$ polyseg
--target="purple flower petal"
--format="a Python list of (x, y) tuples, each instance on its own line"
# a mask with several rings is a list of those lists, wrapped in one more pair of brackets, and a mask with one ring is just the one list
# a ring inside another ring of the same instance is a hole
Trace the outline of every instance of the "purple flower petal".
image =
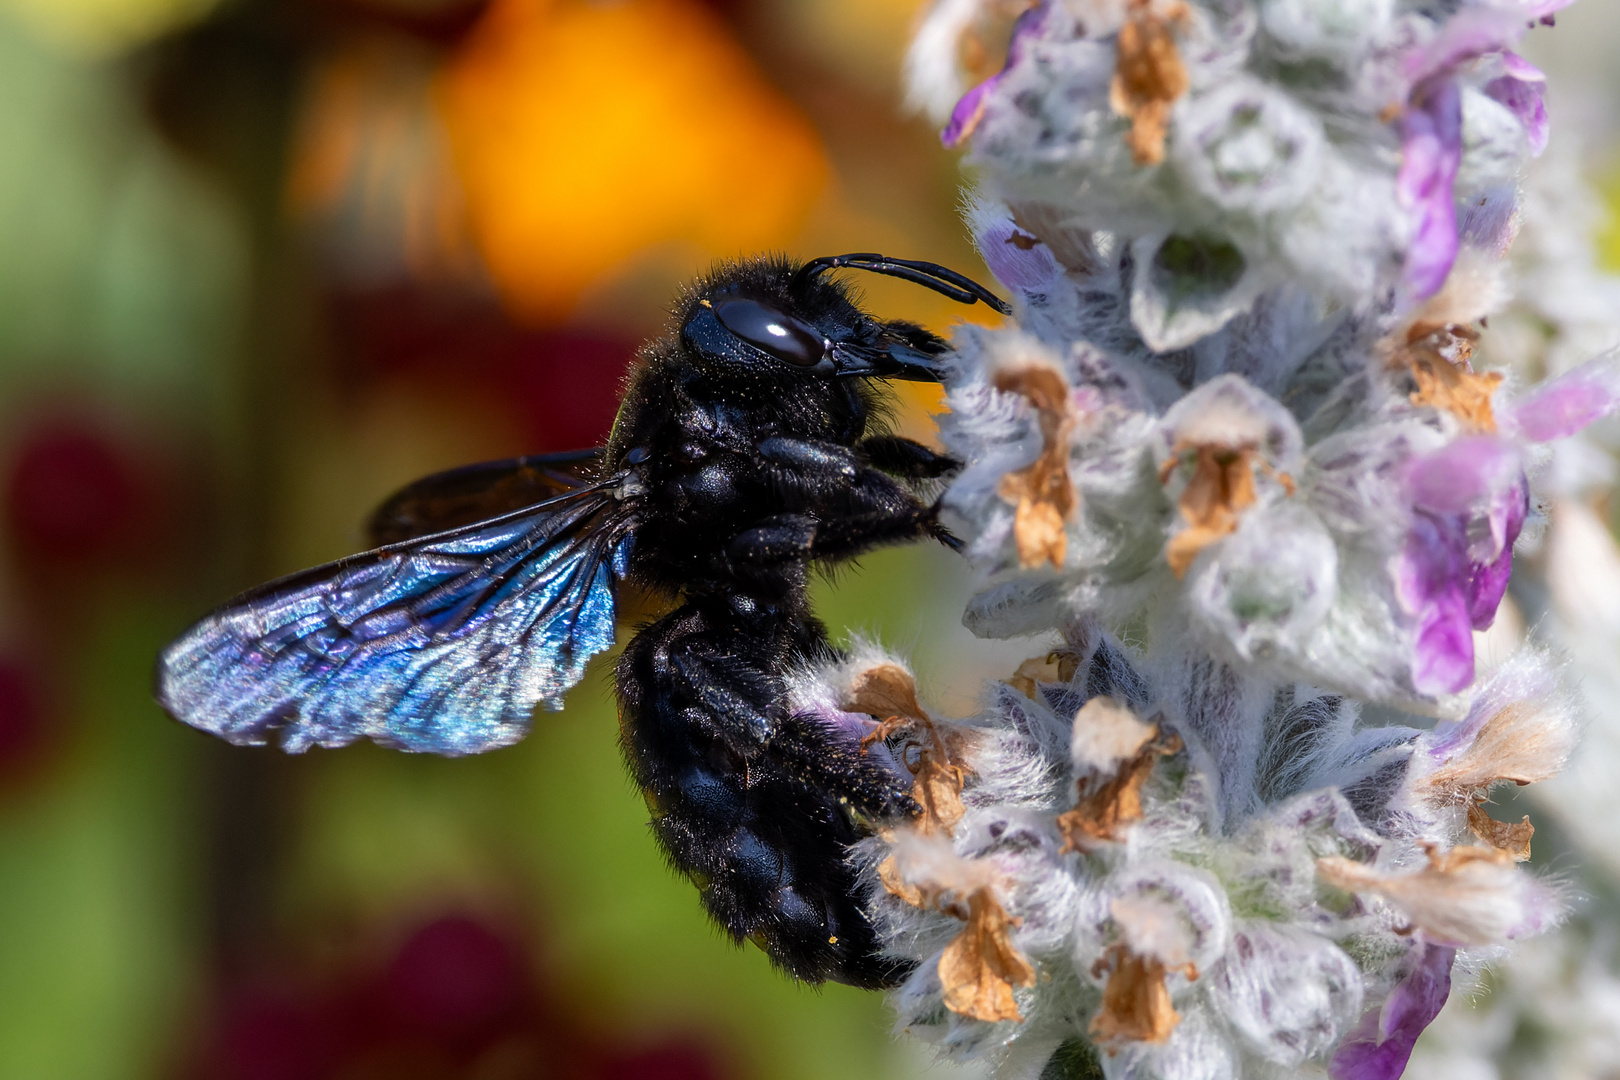
[(1544, 98), (1546, 76), (1540, 70), (1511, 51), (1505, 51), (1502, 55), (1505, 74), (1490, 81), (1485, 87), (1486, 94), (1513, 112), (1524, 127), (1532, 154), (1538, 156), (1545, 150), (1549, 137), (1549, 123)]
[(1518, 196), (1516, 183), (1508, 183), (1490, 187), (1463, 209), (1460, 224), (1460, 233), (1463, 240), (1478, 249), (1489, 252), (1499, 258), (1505, 256), (1518, 230)]
[(1414, 650), (1411, 685), (1420, 694), (1439, 695), (1460, 693), (1472, 683), (1475, 671), (1475, 659), (1472, 636), (1473, 626), (1465, 600), (1457, 590), (1439, 593), (1425, 608), (1420, 619)]
[[(1537, 19), (1546, 20), (1556, 11), (1567, 6), (1575, 0), (1534, 0), (1522, 3), (1517, 12), (1506, 6), (1469, 7), (1459, 11), (1443, 25), (1434, 37), (1409, 51), (1404, 58), (1405, 75), (1409, 84), (1416, 87), (1429, 80), (1452, 75), (1460, 65), (1472, 59), (1504, 51), (1519, 41), (1531, 24)], [(1533, 70), (1533, 66), (1521, 60), (1525, 67)]]
[(1415, 225), (1405, 267), (1405, 280), (1415, 300), (1424, 299), (1439, 291), (1454, 264), (1460, 240), (1453, 188), (1462, 156), (1461, 94), (1456, 83), (1447, 77), (1419, 86), (1402, 118), (1402, 161), (1397, 180), (1397, 196), (1402, 206), (1414, 211)]
[[(1398, 194), (1403, 206), (1415, 212), (1414, 232), (1405, 267), (1405, 280), (1414, 300), (1426, 299), (1441, 288), (1456, 259), (1459, 232), (1453, 190), (1461, 157), (1461, 96), (1453, 77), (1459, 65), (1482, 56), (1501, 53), (1502, 75), (1488, 84), (1485, 91), (1513, 112), (1524, 126), (1531, 149), (1538, 156), (1547, 144), (1549, 127), (1543, 98), (1544, 74), (1507, 49), (1523, 35), (1527, 20), (1548, 14), (1569, 0), (1541, 0), (1516, 12), (1502, 8), (1466, 8), (1450, 18), (1430, 42), (1412, 50), (1405, 58), (1406, 75), (1413, 88), (1402, 121), (1402, 163), (1398, 178)], [(1502, 229), (1492, 229), (1492, 239), (1500, 237)], [(1496, 224), (1510, 224), (1512, 218), (1502, 218)]]
[(1023, 291), (1040, 291), (1063, 274), (1063, 269), (1049, 248), (1035, 237), (1022, 231), (1011, 219), (1001, 218), (992, 223), (977, 240), (978, 247), (993, 275), (1008, 288)]
[(1614, 412), (1620, 404), (1620, 354), (1611, 354), (1587, 363), (1543, 384), (1509, 407), (1506, 419), (1522, 438), (1536, 442), (1544, 442), (1571, 436), (1592, 423)]
[(1475, 566), (1469, 583), (1467, 601), (1471, 627), (1476, 630), (1486, 630), (1492, 625), (1511, 576), (1512, 564), (1512, 549), (1510, 545), (1503, 550), (1493, 562)]
[(1006, 61), (1000, 72), (972, 88), (961, 98), (953, 109), (947, 124), (941, 133), (941, 139), (946, 148), (954, 148), (970, 137), (984, 116), (990, 93), (1005, 75), (1022, 57), (1026, 39), (1043, 29), (1048, 7), (1048, 0), (1042, 2), (1020, 14), (1013, 26)]
[(1430, 81), (1449, 78), (1462, 63), (1475, 58), (1500, 51), (1517, 42), (1526, 28), (1528, 13), (1517, 13), (1497, 8), (1466, 8), (1452, 17), (1431, 40), (1407, 54), (1405, 58), (1405, 74), (1415, 89)]
[(1526, 59), (1510, 50), (1504, 50), (1501, 55), (1505, 72), (1512, 77), (1524, 81), (1545, 84), (1547, 78), (1544, 72)]
[(1398, 572), (1398, 588), (1408, 610), (1418, 616), (1418, 634), (1413, 681), (1423, 691), (1456, 692), (1473, 680), (1472, 630), (1491, 626), (1511, 575), (1512, 549), (1528, 512), (1528, 494), (1518, 449), (1507, 440), (1490, 435), (1462, 438), (1412, 463), (1406, 476), (1407, 488), (1415, 513), (1412, 532)]
[(1449, 995), (1455, 948), (1418, 943), (1413, 950), (1421, 953), (1413, 970), (1398, 984), (1380, 1009), (1366, 1011), (1355, 1030), (1348, 1035), (1331, 1059), (1327, 1070), (1332, 1080), (1397, 1080), (1402, 1076), (1418, 1037), (1441, 1011)]
[(986, 107), (985, 99), (1001, 78), (1003, 74), (998, 74), (969, 90), (957, 103), (953, 109), (947, 124), (941, 132), (941, 140), (945, 147), (954, 148), (971, 135), (981, 120)]
[(1472, 436), (1457, 439), (1435, 452), (1415, 460), (1408, 469), (1406, 479), (1407, 492), (1414, 506), (1438, 514), (1459, 514), (1468, 512), (1478, 500), (1494, 495), (1517, 481), (1522, 468), (1517, 449), (1507, 440), (1492, 436)]
[(1473, 629), (1485, 630), (1493, 623), (1511, 575), (1513, 548), (1528, 514), (1528, 488), (1522, 477), (1514, 486), (1499, 493), (1493, 501), (1487, 516), (1489, 530), (1473, 547), (1486, 547), (1484, 552), (1471, 550), (1467, 594), (1468, 611)]
[(1404, 608), (1416, 617), (1411, 676), (1414, 689), (1423, 694), (1449, 694), (1459, 692), (1472, 682), (1474, 674), (1473, 627), (1466, 592), (1471, 576), (1467, 562), (1466, 537), (1456, 517), (1441, 518), (1422, 512), (1414, 515), (1413, 526), (1397, 566), (1395, 585)]

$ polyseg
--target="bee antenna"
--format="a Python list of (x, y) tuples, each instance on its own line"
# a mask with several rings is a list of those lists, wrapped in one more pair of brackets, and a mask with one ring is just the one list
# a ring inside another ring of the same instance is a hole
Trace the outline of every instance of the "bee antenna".
[(795, 286), (826, 270), (841, 268), (857, 269), (895, 277), (921, 285), (961, 303), (970, 305), (980, 300), (1000, 314), (1007, 315), (1012, 313), (1011, 307), (984, 286), (961, 274), (935, 263), (914, 260), (892, 259), (876, 253), (852, 253), (815, 258), (804, 264), (796, 273), (792, 281)]

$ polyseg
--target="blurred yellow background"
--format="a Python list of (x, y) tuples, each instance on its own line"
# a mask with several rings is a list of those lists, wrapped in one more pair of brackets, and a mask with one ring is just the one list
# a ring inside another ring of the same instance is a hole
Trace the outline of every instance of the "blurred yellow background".
[[(523, 745), (473, 760), (432, 760), (361, 747), (294, 758), (219, 744), (165, 718), (148, 696), (153, 656), (185, 624), (240, 587), (357, 549), (363, 515), (395, 486), (431, 470), (480, 459), (591, 444), (603, 436), (634, 344), (660, 330), (673, 288), (715, 259), (769, 249), (807, 256), (868, 249), (936, 261), (984, 277), (957, 219), (959, 168), (924, 121), (901, 115), (897, 72), (917, 0), (0, 0), (0, 880), (0, 1076), (22, 1080), (297, 1080), (854, 1078), (920, 1074), (925, 1053), (891, 1038), (878, 995), (790, 985), (752, 948), (736, 950), (703, 920), (693, 889), (662, 864), (621, 764), (606, 661)], [(858, 627), (913, 652), (943, 691), (971, 692), (975, 672), (946, 665), (962, 591), (951, 555), (921, 549), (883, 552), (818, 592), (834, 632)], [(861, 282), (873, 310), (940, 328), (977, 312), (889, 278)], [(939, 392), (907, 384), (900, 426), (928, 438)]]

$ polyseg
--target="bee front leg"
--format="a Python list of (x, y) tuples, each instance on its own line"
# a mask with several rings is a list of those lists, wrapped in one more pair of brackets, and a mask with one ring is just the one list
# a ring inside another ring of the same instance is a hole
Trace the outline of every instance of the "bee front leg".
[(952, 474), (961, 468), (961, 462), (947, 455), (937, 453), (923, 444), (903, 437), (891, 435), (875, 435), (862, 440), (856, 446), (856, 451), (870, 466), (888, 474), (910, 480), (936, 479)]
[(816, 518), (798, 514), (785, 514), (771, 518), (757, 526), (743, 531), (736, 535), (728, 546), (727, 553), (734, 563), (768, 566), (813, 556), (818, 525)]
[(937, 506), (915, 506), (900, 513), (859, 514), (824, 521), (800, 515), (784, 515), (738, 534), (727, 547), (734, 564), (768, 566), (799, 559), (833, 561), (854, 557), (880, 546), (932, 537), (953, 550), (960, 551), (963, 543), (937, 520)]
[(856, 454), (850, 448), (835, 443), (803, 440), (773, 436), (762, 440), (757, 445), (758, 454), (767, 462), (812, 477), (841, 478), (845, 482), (855, 477), (860, 467)]
[(853, 557), (879, 546), (920, 539), (934, 539), (954, 551), (962, 551), (963, 543), (938, 520), (938, 505), (910, 507), (903, 515), (865, 514), (836, 518), (819, 524), (812, 548), (812, 556), (817, 559), (834, 560)]

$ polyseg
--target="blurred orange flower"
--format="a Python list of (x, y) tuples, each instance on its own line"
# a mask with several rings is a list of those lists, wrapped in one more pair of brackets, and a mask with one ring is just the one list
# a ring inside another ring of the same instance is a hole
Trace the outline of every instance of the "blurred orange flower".
[(829, 167), (819, 139), (805, 118), (767, 81), (718, 17), (694, 0), (630, 0), (606, 5), (577, 0), (497, 0), (440, 74), (439, 90), (474, 238), (505, 301), (520, 317), (545, 322), (566, 316), (585, 291), (645, 248), (681, 243), (718, 257), (783, 245), (793, 237), (826, 180)]

